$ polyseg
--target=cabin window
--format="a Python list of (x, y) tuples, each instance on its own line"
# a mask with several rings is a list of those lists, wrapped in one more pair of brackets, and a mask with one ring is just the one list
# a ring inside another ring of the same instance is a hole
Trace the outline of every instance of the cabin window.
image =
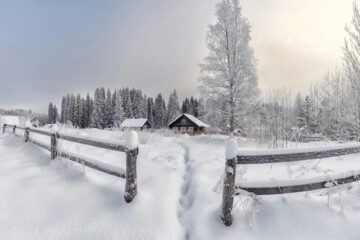
[(188, 127), (188, 130), (192, 132), (193, 130), (194, 132), (194, 128), (192, 127)]
[(181, 127), (180, 130), (182, 131), (186, 131), (186, 127)]
[(186, 119), (184, 117), (182, 120), (181, 118), (181, 123), (184, 124), (186, 124)]

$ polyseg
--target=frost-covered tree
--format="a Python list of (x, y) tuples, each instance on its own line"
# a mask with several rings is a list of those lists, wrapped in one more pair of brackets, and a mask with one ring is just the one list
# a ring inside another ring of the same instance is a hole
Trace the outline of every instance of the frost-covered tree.
[(58, 113), (56, 105), (55, 105), (51, 102), (50, 101), (48, 108), (48, 123), (56, 123), (58, 119)]
[(61, 123), (65, 123), (66, 121), (66, 97), (62, 97), (61, 110), (60, 117), (60, 121)]
[(304, 106), (304, 102), (302, 98), (300, 93), (298, 93), (295, 100), (294, 109), (294, 119), (296, 120), (296, 124), (298, 128), (301, 128), (305, 126), (306, 125), (305, 120)]
[(76, 99), (74, 110), (75, 120), (73, 123), (74, 126), (80, 128), (82, 124), (81, 125), (82, 119), (82, 114), (83, 108), (80, 94), (77, 94)]
[(185, 99), (182, 104), (182, 113), (190, 113), (190, 103), (188, 98), (185, 98)]
[(207, 37), (207, 44), (209, 51), (209, 55), (205, 58), (204, 63), (200, 65), (202, 74), (200, 78), (201, 85), (200, 89), (204, 98), (211, 99), (215, 111), (219, 112), (219, 117), (229, 124), (231, 131), (235, 128), (241, 120), (241, 118), (245, 116), (251, 112), (253, 106), (258, 97), (259, 91), (257, 87), (256, 64), (253, 51), (250, 45), (250, 25), (247, 19), (241, 15), (241, 9), (237, 0), (222, 0), (216, 7), (216, 11), (217, 23), (209, 26)]
[(102, 129), (106, 127), (106, 123), (105, 104), (105, 89), (103, 88), (98, 88), (95, 90), (93, 108), (91, 122), (91, 126), (93, 127), (100, 128)]
[(67, 94), (66, 98), (65, 113), (64, 121), (66, 121), (63, 123), (67, 123), (71, 122), (72, 119), (71, 114), (71, 98), (70, 94)]
[(167, 122), (169, 122), (173, 120), (175, 118), (180, 114), (180, 109), (179, 105), (178, 96), (176, 91), (175, 88), (171, 94), (170, 92), (167, 110)]
[(153, 97), (152, 99), (151, 97), (147, 99), (147, 118), (151, 124), (154, 124), (154, 102)]
[(123, 99), (123, 103), (124, 117), (125, 119), (132, 118), (133, 118), (132, 103), (131, 105), (130, 91), (127, 87), (126, 89), (123, 89), (122, 93)]
[(114, 126), (119, 127), (120, 125), (124, 120), (124, 115), (123, 102), (123, 98), (121, 94), (120, 89), (119, 91), (115, 91), (115, 109), (114, 118), (113, 120)]
[(205, 109), (205, 103), (203, 98), (200, 98), (198, 101), (197, 111), (198, 115), (197, 116), (200, 120), (205, 121), (204, 117), (205, 117), (206, 110)]
[(69, 119), (74, 126), (76, 122), (75, 108), (76, 102), (76, 98), (72, 93), (70, 97), (69, 112)]
[(166, 108), (165, 103), (161, 94), (158, 94), (156, 98), (155, 97), (154, 110), (154, 127), (157, 128), (161, 128), (165, 126), (166, 124)]
[(350, 24), (345, 27), (348, 36), (345, 40), (343, 49), (344, 55), (344, 67), (345, 75), (350, 84), (351, 88), (350, 94), (352, 95), (352, 111), (356, 125), (357, 133), (358, 137), (360, 134), (360, 14), (358, 5), (354, 1), (353, 6), (353, 15)]
[(84, 127), (86, 128), (90, 127), (91, 120), (92, 106), (92, 99), (91, 99), (89, 94), (87, 94), (85, 102), (84, 111)]
[(104, 123), (105, 127), (112, 127), (113, 125), (113, 118), (114, 112), (113, 103), (112, 94), (110, 90), (111, 89), (108, 89), (106, 95), (104, 110)]

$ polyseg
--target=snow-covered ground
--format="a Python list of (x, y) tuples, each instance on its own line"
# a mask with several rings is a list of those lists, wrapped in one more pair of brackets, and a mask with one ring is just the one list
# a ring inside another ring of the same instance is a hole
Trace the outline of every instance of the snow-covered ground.
[[(22, 139), (7, 133), (0, 136), (0, 153), (2, 164), (0, 171), (0, 239), (172, 239), (344, 239), (360, 239), (360, 189), (357, 183), (350, 184), (338, 189), (324, 190), (307, 193), (288, 194), (283, 196), (236, 197), (233, 214), (235, 223), (230, 227), (226, 227), (221, 223), (220, 215), (222, 183), (225, 161), (225, 136), (200, 136), (194, 137), (144, 133), (139, 135), (141, 145), (138, 160), (138, 195), (132, 203), (126, 204), (124, 200), (124, 179), (113, 177), (60, 158), (51, 161), (48, 152), (33, 145), (24, 143)], [(360, 170), (359, 153), (347, 156), (285, 164), (246, 165), (238, 167), (238, 181), (258, 183), (308, 179)], [(59, 149), (69, 151), (121, 168), (125, 168), (125, 155), (121, 153), (60, 141)], [(121, 141), (124, 137), (122, 133), (113, 131), (61, 129), (63, 133), (76, 135), (80, 137), (103, 139), (107, 141)], [(33, 139), (49, 144), (48, 137), (32, 134)], [(246, 144), (239, 143), (240, 148)]]

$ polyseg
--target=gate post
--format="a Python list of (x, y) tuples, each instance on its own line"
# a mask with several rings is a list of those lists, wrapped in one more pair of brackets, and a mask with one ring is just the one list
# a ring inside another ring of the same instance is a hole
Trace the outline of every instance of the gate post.
[(6, 124), (4, 124), (3, 127), (3, 133), (5, 133), (6, 129)]
[(57, 133), (53, 133), (52, 135), (51, 133), (51, 160), (55, 159), (57, 156)]
[(29, 134), (30, 130), (27, 126), (27, 128), (25, 128), (24, 135), (25, 142), (28, 142), (29, 140)]
[(13, 128), (13, 134), (17, 133), (16, 132), (16, 125), (14, 125)]
[(126, 141), (126, 178), (125, 193), (124, 197), (126, 202), (129, 203), (134, 199), (137, 194), (137, 157), (139, 152), (138, 143), (138, 137), (136, 131), (132, 131), (127, 134)]
[(235, 138), (231, 137), (227, 140), (226, 147), (226, 154), (225, 175), (223, 188), (222, 203), (222, 211), (221, 218), (224, 224), (224, 225), (228, 226), (232, 225), (233, 218), (231, 213), (232, 211), (234, 198), (235, 186), (236, 169), (237, 157), (237, 152), (238, 146)]

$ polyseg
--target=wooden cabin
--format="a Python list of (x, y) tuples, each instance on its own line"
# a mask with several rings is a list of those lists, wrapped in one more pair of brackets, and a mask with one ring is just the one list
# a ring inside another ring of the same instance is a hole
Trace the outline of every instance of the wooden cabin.
[(141, 130), (150, 129), (151, 127), (151, 125), (147, 118), (138, 118), (136, 119), (126, 119), (121, 123), (120, 128), (122, 130)]
[(209, 125), (204, 123), (193, 115), (184, 113), (180, 115), (176, 118), (170, 123), (169, 124), (169, 129), (173, 130), (175, 132), (183, 133), (196, 134), (200, 134), (205, 132), (207, 127), (209, 127)]

